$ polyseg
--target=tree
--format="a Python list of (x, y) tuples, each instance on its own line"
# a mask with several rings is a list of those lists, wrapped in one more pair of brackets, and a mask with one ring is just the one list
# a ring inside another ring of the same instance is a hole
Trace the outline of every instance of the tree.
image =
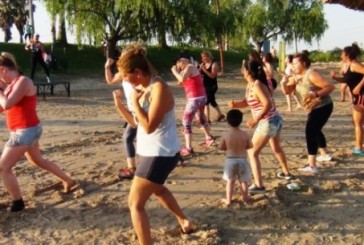
[[(62, 46), (66, 46), (68, 45), (66, 28), (65, 11), (66, 13), (66, 0), (43, 0), (44, 3), (47, 10), (50, 14), (51, 18), (51, 22), (50, 31), (51, 29), (53, 43), (57, 43), (56, 42)], [(58, 27), (56, 30), (57, 22), (57, 18), (58, 20)]]
[(26, 9), (26, 1), (24, 0), (0, 0), (0, 27), (4, 32), (4, 40), (5, 42), (9, 42), (12, 38), (11, 28), (15, 24), (16, 27), (19, 32), (20, 36), (20, 42), (23, 42), (24, 25), (26, 24), (26, 20), (28, 15), (28, 11)]
[(324, 18), (323, 9), (321, 4), (315, 0), (279, 0), (257, 0), (257, 2), (249, 7), (246, 16), (246, 20), (244, 28), (244, 33), (252, 39), (256, 45), (258, 50), (260, 51), (263, 43), (266, 40), (277, 37), (277, 35), (281, 35), (288, 41), (296, 41), (300, 39), (310, 42), (314, 39), (319, 39), (327, 28), (327, 24)]
[[(298, 40), (303, 40), (311, 44), (314, 39), (319, 40), (322, 36), (325, 31), (328, 27), (327, 21), (325, 20), (323, 10), (323, 5), (317, 1), (310, 1), (290, 0), (288, 7), (288, 11), (293, 14), (289, 15), (290, 20), (290, 24), (285, 31), (284, 38), (289, 42), (295, 41), (295, 45), (296, 53), (298, 50), (297, 44)], [(301, 28), (304, 26), (306, 28)]]
[(287, 20), (281, 17), (286, 15), (286, 1), (270, 0), (258, 0), (256, 3), (252, 4), (248, 7), (247, 12), (245, 17), (244, 34), (252, 39), (256, 46), (258, 51), (260, 51), (262, 47), (264, 41), (270, 38), (275, 37), (279, 34), (281, 34), (286, 27), (290, 23), (285, 21)]

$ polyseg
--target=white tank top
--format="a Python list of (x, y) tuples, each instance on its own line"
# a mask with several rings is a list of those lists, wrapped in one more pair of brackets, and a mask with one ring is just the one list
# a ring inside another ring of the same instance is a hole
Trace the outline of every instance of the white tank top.
[[(175, 156), (180, 149), (180, 144), (177, 131), (176, 123), (175, 108), (173, 107), (170, 111), (166, 113), (158, 126), (155, 131), (149, 134), (146, 133), (143, 127), (138, 126), (137, 135), (137, 151), (138, 155), (147, 157), (160, 156)], [(146, 112), (148, 111), (149, 107), (149, 102), (144, 101), (143, 105), (141, 105)]]
[(133, 87), (132, 86), (128, 81), (124, 80), (122, 82), (123, 92), (124, 90), (124, 95), (126, 99), (128, 109), (132, 112), (133, 110), (131, 99), (131, 95), (133, 91)]

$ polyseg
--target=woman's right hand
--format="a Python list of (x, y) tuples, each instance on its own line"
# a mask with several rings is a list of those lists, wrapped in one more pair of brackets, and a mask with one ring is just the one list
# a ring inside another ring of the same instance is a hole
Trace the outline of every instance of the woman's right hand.
[(113, 59), (109, 58), (107, 58), (105, 65), (105, 69), (110, 68), (110, 67), (115, 61)]
[(336, 74), (336, 72), (334, 71), (330, 71), (330, 76), (333, 80), (335, 78)]
[(234, 108), (235, 104), (235, 102), (236, 101), (232, 100), (228, 102), (228, 107), (230, 108)]

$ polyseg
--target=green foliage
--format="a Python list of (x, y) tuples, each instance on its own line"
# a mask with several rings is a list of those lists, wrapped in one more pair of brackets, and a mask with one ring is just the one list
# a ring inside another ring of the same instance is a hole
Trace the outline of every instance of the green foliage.
[(7, 1), (3, 0), (1, 1), (0, 2), (0, 28), (5, 34), (5, 42), (12, 40), (12, 34), (10, 30), (14, 24), (20, 33), (21, 39), (22, 42), (23, 26), (24, 26), (26, 22), (26, 18), (28, 13), (25, 8), (26, 2), (25, 0), (15, 0)]
[(320, 39), (322, 35), (328, 27), (327, 23), (324, 17), (323, 7), (322, 4), (315, 0), (308, 0), (304, 1), (298, 0), (290, 0), (289, 3), (286, 17), (290, 24), (286, 26), (284, 33), (285, 41), (291, 42), (297, 40), (303, 40), (306, 42), (311, 44), (314, 39)]

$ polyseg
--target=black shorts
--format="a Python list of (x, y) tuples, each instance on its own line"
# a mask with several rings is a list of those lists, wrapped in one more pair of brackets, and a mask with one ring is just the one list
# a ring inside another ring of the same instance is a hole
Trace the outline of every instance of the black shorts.
[(165, 182), (168, 176), (176, 166), (178, 162), (181, 158), (179, 152), (175, 156), (171, 157), (164, 157), (160, 156), (152, 157), (141, 157), (137, 165), (135, 175), (141, 178), (143, 178), (155, 183), (163, 185)]

